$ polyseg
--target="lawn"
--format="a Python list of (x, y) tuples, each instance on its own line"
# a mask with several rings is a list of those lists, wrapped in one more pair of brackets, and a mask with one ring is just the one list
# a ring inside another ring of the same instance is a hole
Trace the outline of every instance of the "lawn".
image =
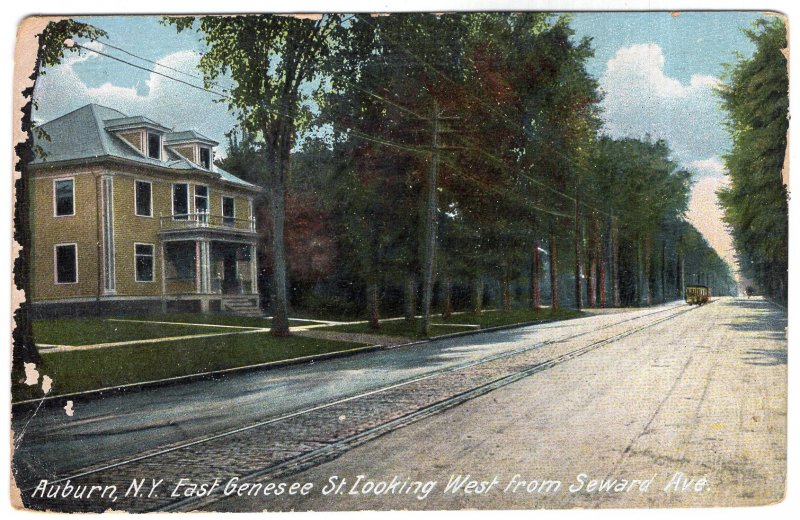
[(509, 325), (542, 321), (547, 321), (568, 319), (578, 317), (584, 315), (578, 310), (560, 308), (555, 310), (548, 308), (543, 308), (538, 311), (534, 311), (529, 309), (517, 309), (510, 311), (493, 311), (483, 312), (477, 315), (470, 313), (455, 315), (450, 317), (449, 320), (444, 320), (439, 316), (434, 318), (434, 322), (439, 323), (447, 323), (448, 321), (453, 323), (472, 324), (480, 325), (481, 328), (489, 328), (499, 326)]
[[(166, 322), (191, 323), (217, 325), (246, 327), (269, 328), (271, 325), (271, 319), (260, 317), (250, 317), (222, 314), (180, 313), (168, 313), (170, 314), (150, 315), (137, 317), (125, 318), (148, 321), (152, 320)], [(290, 323), (294, 325), (299, 325), (300, 323), (290, 319)]]
[[(433, 337), (451, 333), (471, 331), (498, 326), (575, 318), (583, 314), (572, 309), (555, 309), (544, 308), (538, 311), (523, 309), (508, 311), (486, 311), (478, 315), (469, 313), (453, 315), (446, 320), (439, 315), (432, 316), (429, 326), (429, 336)], [(381, 328), (377, 330), (370, 330), (367, 323), (332, 326), (316, 329), (343, 332), (366, 333), (414, 338), (423, 337), (421, 330), (421, 322), (417, 319), (410, 323), (404, 320), (387, 320), (381, 321)], [(460, 325), (476, 325), (472, 328)]]
[[(267, 332), (259, 332), (186, 340), (178, 340), (160, 343), (112, 347), (79, 351), (42, 353), (42, 364), (37, 368), (40, 374), (49, 376), (54, 382), (50, 395), (62, 394), (200, 373), (231, 368), (353, 349), (363, 345), (294, 336), (286, 338), (276, 338)], [(30, 387), (14, 384), (13, 395), (15, 401), (41, 397), (40, 387)]]
[[(372, 331), (367, 323), (363, 323), (322, 327), (314, 330), (327, 331), (377, 334), (391, 336), (414, 337), (423, 337), (421, 330), (421, 321), (417, 319), (410, 323), (404, 320), (381, 321), (381, 329)], [(429, 332), (431, 336), (441, 335), (472, 330), (477, 330), (477, 328), (454, 326), (443, 324), (429, 323)]]
[[(195, 327), (184, 325), (169, 325), (158, 323), (145, 323), (120, 321), (95, 318), (77, 319), (56, 319), (34, 320), (32, 325), (35, 343), (42, 344), (69, 345), (74, 346), (113, 342), (130, 341), (166, 337), (223, 332), (230, 332), (232, 329), (221, 327)], [(178, 321), (171, 319), (159, 318), (165, 321)], [(152, 317), (148, 319), (160, 319)]]

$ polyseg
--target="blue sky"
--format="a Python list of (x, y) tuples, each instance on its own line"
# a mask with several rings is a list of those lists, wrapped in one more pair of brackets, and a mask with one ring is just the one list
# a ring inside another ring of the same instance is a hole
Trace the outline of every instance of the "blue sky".
[(589, 71), (598, 76), (604, 71), (606, 63), (614, 56), (618, 49), (638, 43), (654, 43), (659, 45), (668, 58), (664, 68), (665, 74), (687, 83), (693, 75), (699, 74), (717, 76), (723, 73), (722, 63), (733, 61), (733, 50), (749, 55), (753, 50), (753, 44), (737, 29), (748, 27), (761, 16), (759, 12), (734, 12), (685, 12), (676, 17), (667, 12), (643, 13), (574, 13), (572, 25), (578, 37), (588, 36), (592, 38), (596, 56), (589, 66)]

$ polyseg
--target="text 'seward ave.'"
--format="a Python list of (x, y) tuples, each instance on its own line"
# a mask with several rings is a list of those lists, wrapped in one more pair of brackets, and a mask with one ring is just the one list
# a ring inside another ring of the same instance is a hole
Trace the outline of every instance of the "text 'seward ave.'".
[(30, 64), (33, 83), (20, 110), (14, 229), (18, 248), (12, 365), (13, 499), (19, 508), (67, 512), (417, 510), (759, 506), (782, 501), (786, 482), (788, 212), (786, 19), (767, 12), (484, 13), (288, 16), (95, 16), (21, 21), (17, 61)]

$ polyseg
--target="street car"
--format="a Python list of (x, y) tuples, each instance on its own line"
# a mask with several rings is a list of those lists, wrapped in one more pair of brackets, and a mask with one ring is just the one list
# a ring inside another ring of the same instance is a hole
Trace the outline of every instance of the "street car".
[(709, 300), (710, 294), (710, 290), (707, 286), (699, 285), (690, 285), (686, 287), (685, 299), (687, 303), (691, 305), (694, 304), (701, 305), (707, 303)]

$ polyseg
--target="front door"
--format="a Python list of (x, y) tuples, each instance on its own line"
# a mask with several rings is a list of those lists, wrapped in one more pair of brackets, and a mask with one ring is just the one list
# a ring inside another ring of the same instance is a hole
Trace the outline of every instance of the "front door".
[(236, 294), (240, 292), (237, 268), (236, 252), (236, 248), (226, 248), (223, 254), (223, 273), (222, 290), (223, 294)]

